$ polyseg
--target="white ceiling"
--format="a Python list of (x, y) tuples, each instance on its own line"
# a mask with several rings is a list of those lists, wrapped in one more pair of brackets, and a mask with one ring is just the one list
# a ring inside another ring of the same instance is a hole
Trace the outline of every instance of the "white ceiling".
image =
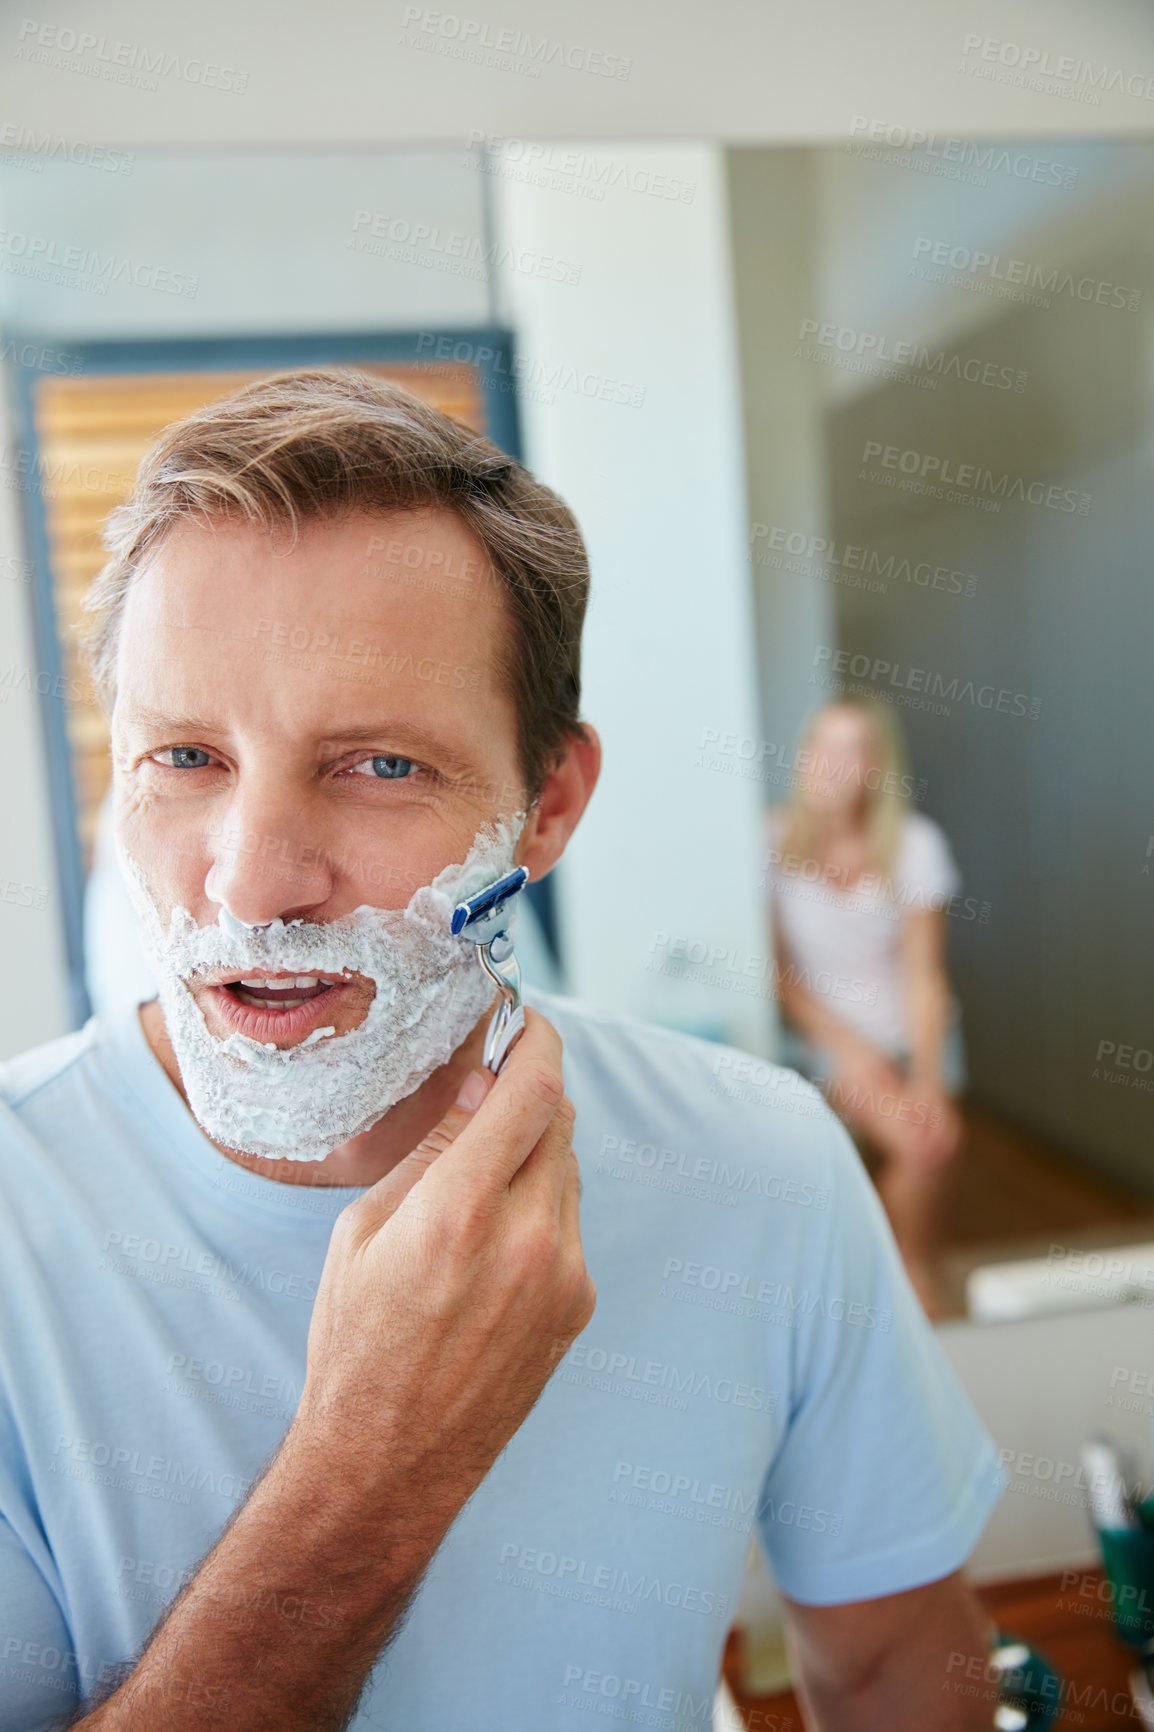
[[(524, 138), (708, 138), (765, 143), (834, 141), (848, 136), (855, 117), (988, 136), (1083, 137), (1144, 134), (1154, 125), (1154, 8), (1138, 0), (805, 0), (466, 0), (458, 12), (384, 0), (201, 0), (192, 8), (141, 0), (52, 0), (51, 8), (12, 7), (0, 27), (0, 113), (9, 126), (51, 128), (69, 138), (132, 147), (250, 144), (331, 145), (463, 140), (473, 128)], [(1020, 65), (1047, 66), (1048, 90), (1022, 88)], [(1118, 87), (1099, 91), (1081, 82), (1076, 62), (1088, 63)], [(164, 68), (150, 90), (140, 65), (159, 61)], [(507, 65), (481, 63), (504, 49)]]

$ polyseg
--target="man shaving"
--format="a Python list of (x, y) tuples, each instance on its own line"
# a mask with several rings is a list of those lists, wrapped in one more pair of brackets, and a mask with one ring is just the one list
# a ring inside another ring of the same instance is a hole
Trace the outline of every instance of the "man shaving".
[(960, 1571), (1000, 1490), (996, 1456), (921, 1315), (850, 1141), (818, 1096), (786, 1072), (729, 1096), (718, 1087), (732, 1052), (540, 995), (497, 1081), (481, 1068), (493, 988), (446, 920), (453, 903), (518, 862), (538, 880), (559, 860), (597, 781), (600, 748), (579, 714), (579, 648), (589, 575), (579, 530), (563, 502), (492, 445), (399, 389), (354, 373), (317, 370), (258, 383), (166, 430), (107, 532), (111, 557), (92, 594), (94, 675), (111, 713), (117, 843), (159, 997), (0, 1066), (0, 1295), (0, 1721), (9, 1732), (80, 1723), (96, 1732), (580, 1729), (595, 1712), (681, 1732), (705, 1726), (751, 1532), (757, 1532), (790, 1609), (801, 1685), (817, 1728), (988, 1727), (993, 1707), (950, 1688), (987, 1633)]

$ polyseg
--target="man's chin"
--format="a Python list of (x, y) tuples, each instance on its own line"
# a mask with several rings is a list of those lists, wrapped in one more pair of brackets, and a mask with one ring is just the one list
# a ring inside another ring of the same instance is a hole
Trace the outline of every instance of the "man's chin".
[[(239, 1164), (259, 1172), (265, 1166), (282, 1169), (309, 1170), (309, 1182), (321, 1185), (348, 1183), (339, 1176), (328, 1177), (327, 1172), (336, 1173), (336, 1168), (326, 1169), (325, 1164), (355, 1142), (357, 1138), (342, 1138), (336, 1142), (319, 1144), (307, 1138), (298, 1143), (277, 1147), (262, 1146), (259, 1150), (237, 1147), (235, 1143), (213, 1133), (211, 1128), (201, 1122), (200, 1129), (215, 1146)], [(283, 1179), (286, 1175), (283, 1170), (266, 1175)]]

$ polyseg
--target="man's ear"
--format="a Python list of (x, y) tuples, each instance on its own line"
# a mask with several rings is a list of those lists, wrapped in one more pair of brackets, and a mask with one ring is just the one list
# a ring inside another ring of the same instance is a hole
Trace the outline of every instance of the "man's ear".
[(600, 772), (602, 748), (597, 733), (590, 725), (582, 723), (582, 735), (571, 735), (566, 738), (557, 761), (547, 774), (539, 796), (531, 811), (517, 849), (516, 860), (528, 869), (532, 882), (544, 877), (559, 860), (591, 797)]

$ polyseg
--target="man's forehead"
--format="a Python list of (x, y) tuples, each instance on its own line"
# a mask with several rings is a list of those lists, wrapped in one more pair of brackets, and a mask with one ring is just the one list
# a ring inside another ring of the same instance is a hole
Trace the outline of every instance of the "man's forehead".
[(491, 667), (506, 648), (508, 622), (501, 585), (495, 582), (482, 545), (454, 512), (428, 510), (400, 514), (366, 513), (304, 522), (294, 542), (286, 532), (227, 522), (190, 522), (176, 527), (141, 568), (129, 592), (122, 622), (122, 649), (134, 659), (158, 654), (192, 664), (248, 651), (288, 668), (293, 657), (321, 656), (317, 672), (330, 673), (337, 659), (383, 668), (397, 649)]
[(434, 573), (446, 565), (473, 573), (489, 567), (482, 542), (455, 512), (433, 507), (398, 513), (355, 512), (304, 517), (294, 527), (286, 523), (254, 524), (232, 517), (192, 517), (175, 524), (141, 565), (138, 579), (153, 570), (164, 576), (176, 570), (184, 576), (247, 571), (288, 582), (295, 573), (330, 572), (339, 563), (346, 590), (352, 577), (361, 576), (370, 581), (395, 566)]

